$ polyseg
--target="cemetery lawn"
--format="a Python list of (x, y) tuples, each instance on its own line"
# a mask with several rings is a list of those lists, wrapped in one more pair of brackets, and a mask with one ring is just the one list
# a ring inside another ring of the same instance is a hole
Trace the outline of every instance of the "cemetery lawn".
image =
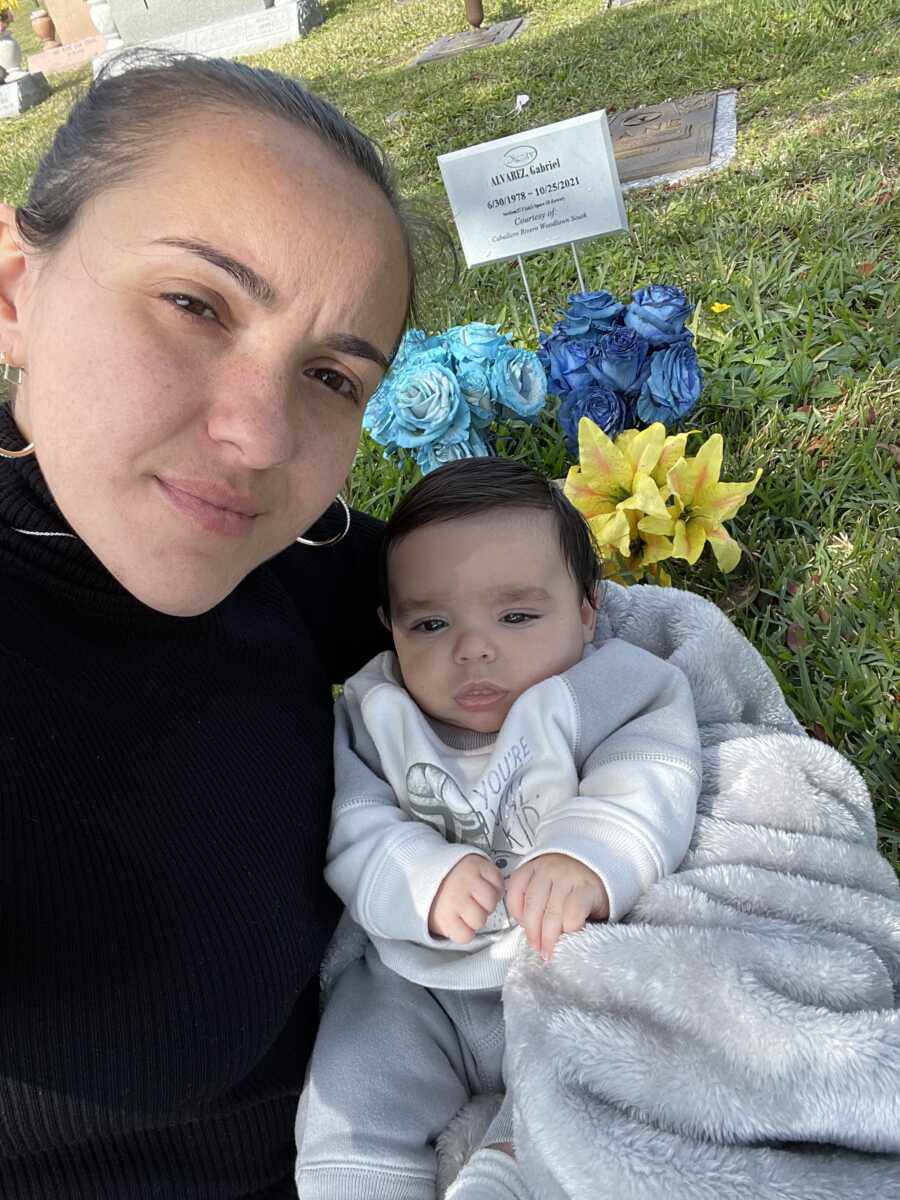
[[(724, 578), (708, 563), (673, 566), (674, 581), (719, 603), (765, 656), (804, 727), (848, 756), (862, 772), (875, 800), (883, 848), (900, 867), (900, 613), (897, 602), (898, 528), (900, 521), (900, 188), (898, 184), (900, 93), (900, 9), (894, 0), (651, 0), (608, 11), (599, 0), (485, 0), (486, 22), (527, 14), (528, 30), (504, 44), (410, 70), (405, 65), (435, 38), (464, 28), (462, 0), (324, 0), (325, 24), (304, 40), (252, 60), (298, 77), (344, 109), (391, 154), (405, 191), (449, 220), (435, 155), (603, 107), (621, 109), (713, 89), (737, 87), (738, 154), (726, 171), (672, 187), (626, 194), (631, 235), (585, 244), (581, 256), (588, 287), (624, 294), (651, 281), (681, 284), (697, 306), (692, 328), (707, 382), (692, 423), (704, 437), (718, 429), (726, 439), (725, 479), (749, 479), (758, 464), (765, 475), (731, 527), (747, 549), (736, 571)], [(418, 323), (432, 331), (470, 320), (497, 322), (523, 344), (536, 345), (515, 263), (472, 271), (452, 286), (443, 281), (425, 298)], [(87, 76), (82, 73), (56, 80), (50, 101), (0, 128), (0, 178), (4, 200), (21, 201), (37, 157)], [(365, 443), (353, 471), (352, 494), (356, 506), (385, 516), (416, 472), (383, 461), (378, 447)], [(576, 283), (570, 253), (560, 250), (528, 260), (541, 327), (548, 329)], [(536, 432), (513, 433), (500, 448), (560, 477), (568, 463), (550, 417)], [(34, 42), (25, 12), (16, 20), (23, 47)], [(531, 96), (523, 115), (512, 115), (518, 93)]]

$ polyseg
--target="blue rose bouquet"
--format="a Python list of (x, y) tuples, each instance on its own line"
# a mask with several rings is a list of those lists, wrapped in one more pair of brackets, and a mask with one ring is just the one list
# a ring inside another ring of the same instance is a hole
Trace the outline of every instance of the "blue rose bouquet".
[(411, 452), (424, 475), (450, 460), (493, 454), (493, 440), (497, 425), (517, 421), (535, 424), (544, 406), (547, 392), (547, 379), (538, 354), (514, 347), (496, 326), (473, 321), (432, 337), (419, 330), (407, 331), (388, 374), (369, 402), (362, 423), (374, 440), (384, 447), (385, 458), (397, 452)]
[(578, 458), (578, 422), (586, 416), (613, 439), (626, 428), (642, 428), (658, 421), (671, 428), (686, 417), (695, 407), (704, 382), (693, 345), (693, 334), (685, 327), (694, 310), (684, 291), (676, 286), (653, 284), (635, 291), (628, 306), (607, 291), (587, 292), (570, 296), (568, 306), (550, 334), (542, 334), (539, 356), (548, 378), (549, 389), (560, 397), (559, 419), (570, 456)]

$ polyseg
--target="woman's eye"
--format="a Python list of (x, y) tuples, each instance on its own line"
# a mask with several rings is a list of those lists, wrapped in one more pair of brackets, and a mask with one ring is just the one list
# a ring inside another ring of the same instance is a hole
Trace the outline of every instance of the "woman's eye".
[(328, 368), (313, 368), (305, 373), (310, 377), (318, 380), (331, 390), (358, 403), (360, 396), (359, 389), (356, 384), (341, 372)]
[(505, 613), (501, 618), (502, 622), (507, 624), (516, 625), (527, 623), (539, 619), (538, 614), (532, 614), (519, 612)]
[(190, 316), (205, 320), (218, 321), (218, 316), (214, 309), (206, 302), (196, 297), (181, 293), (167, 294), (164, 298)]
[(417, 622), (412, 628), (413, 632), (435, 633), (445, 628), (446, 622), (440, 619), (434, 618), (430, 618)]

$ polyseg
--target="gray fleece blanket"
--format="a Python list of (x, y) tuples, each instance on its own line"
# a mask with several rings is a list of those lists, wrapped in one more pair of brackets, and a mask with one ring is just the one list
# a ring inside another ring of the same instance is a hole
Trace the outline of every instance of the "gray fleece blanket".
[(549, 1200), (895, 1200), (900, 1197), (900, 888), (890, 865), (878, 855), (870, 796), (856, 770), (834, 750), (807, 737), (791, 714), (766, 663), (716, 607), (689, 593), (659, 588), (609, 586), (605, 608), (606, 631), (671, 661), (685, 673), (693, 689), (704, 754), (703, 788), (692, 846), (678, 873), (651, 887), (621, 925), (594, 925), (564, 940), (549, 966), (530, 953), (514, 966), (505, 989), (509, 1081), (514, 1099), (517, 1159), (536, 1199)]
[[(508, 1044), (507, 1079), (514, 1100), (516, 1157), (535, 1200), (900, 1200), (900, 887), (890, 866), (877, 854), (872, 804), (859, 774), (836, 751), (807, 737), (789, 710), (765, 661), (715, 606), (693, 595), (668, 588), (607, 586), (599, 635), (623, 638), (675, 663), (691, 682), (704, 750), (704, 779), (693, 843), (678, 873), (648, 889), (624, 923), (592, 926), (562, 939), (550, 965), (528, 952), (513, 966), (504, 991)], [(477, 1144), (494, 1110), (487, 1097), (464, 1109), (439, 1144), (443, 1187)], [(327, 969), (331, 975), (359, 949), (346, 934), (338, 939)]]

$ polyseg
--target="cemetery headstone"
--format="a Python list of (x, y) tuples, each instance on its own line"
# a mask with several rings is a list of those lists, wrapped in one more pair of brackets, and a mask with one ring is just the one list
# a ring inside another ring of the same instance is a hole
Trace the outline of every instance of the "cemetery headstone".
[[(107, 35), (109, 47), (150, 46), (197, 54), (228, 57), (267, 50), (294, 40), (322, 21), (319, 0), (192, 0), (191, 4), (183, 0), (90, 0), (92, 16), (99, 31)], [(95, 71), (112, 55), (108, 53), (95, 61)]]
[(610, 129), (621, 183), (708, 164), (711, 156), (717, 101), (717, 94), (713, 92), (619, 112), (610, 117)]
[(617, 113), (610, 118), (610, 129), (621, 183), (624, 191), (665, 182), (675, 182), (721, 169), (735, 157), (737, 131), (735, 90), (727, 89), (716, 93), (706, 93)]
[(525, 18), (519, 17), (497, 22), (491, 26), (474, 29), (444, 36), (430, 45), (415, 58), (412, 65), (419, 65), (453, 56), (466, 51), (504, 42), (522, 31), (526, 26), (527, 22)]
[(0, 118), (14, 117), (40, 103), (50, 95), (50, 89), (46, 79), (42, 74), (25, 74), (11, 81), (0, 84)]
[(43, 0), (43, 4), (53, 21), (59, 41), (64, 45), (74, 43), (97, 36), (97, 31), (92, 22), (88, 5), (85, 0)]
[(51, 75), (75, 69), (91, 61), (106, 49), (106, 39), (94, 31), (93, 36), (65, 44), (55, 49), (28, 55), (28, 69), (33, 74)]

